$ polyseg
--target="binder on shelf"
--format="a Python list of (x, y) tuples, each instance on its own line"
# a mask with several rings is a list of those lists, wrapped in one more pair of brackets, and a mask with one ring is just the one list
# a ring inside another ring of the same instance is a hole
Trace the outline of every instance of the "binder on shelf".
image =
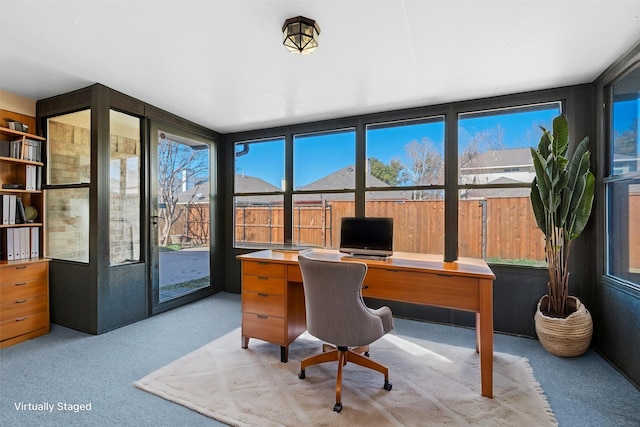
[(2, 223), (3, 225), (7, 225), (9, 224), (9, 220), (10, 200), (9, 201), (10, 195), (6, 194), (5, 194), (3, 195), (2, 196)]
[(15, 231), (18, 231), (20, 235), (20, 259), (26, 259), (30, 257), (30, 231), (28, 227), (23, 227), (25, 228), (20, 228)]
[(20, 197), (16, 197), (16, 206), (15, 223), (18, 224), (22, 224), (27, 222), (24, 206), (24, 205), (21, 198)]
[(17, 228), (16, 229), (12, 229), (13, 233), (13, 260), (17, 260), (21, 259), (21, 237), (19, 232)]
[(40, 166), (36, 166), (36, 174), (35, 189), (37, 190), (41, 190), (42, 188), (42, 167)]
[(17, 196), (15, 195), (9, 195), (9, 211), (8, 216), (9, 222), (7, 224), (12, 225), (16, 223), (16, 202)]
[(39, 256), (39, 228), (37, 227), (30, 227), (31, 243), (31, 258), (38, 258)]
[(13, 236), (15, 229), (10, 228), (3, 230), (2, 241), (3, 255), (3, 259), (10, 260), (14, 260), (14, 238)]
[(36, 190), (37, 173), (37, 169), (40, 166), (30, 165), (25, 165), (25, 190), (33, 191)]
[(14, 158), (19, 159), (21, 158), (22, 150), (22, 139), (18, 140), (15, 140), (11, 142), (10, 151), (10, 157)]

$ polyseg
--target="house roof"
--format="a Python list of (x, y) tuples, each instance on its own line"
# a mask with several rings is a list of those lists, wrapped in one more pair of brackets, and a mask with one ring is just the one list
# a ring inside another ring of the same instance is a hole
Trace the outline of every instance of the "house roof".
[[(341, 169), (297, 189), (300, 191), (313, 191), (332, 190), (355, 189), (355, 165), (350, 165)], [(407, 200), (411, 198), (411, 191), (393, 190), (388, 191), (373, 191), (367, 193), (367, 199), (387, 199)], [(353, 193), (325, 193), (320, 196), (321, 199), (330, 200), (353, 200)], [(391, 186), (371, 174), (367, 173), (366, 179), (368, 187), (383, 188), (387, 188)], [(319, 195), (297, 195), (296, 200), (317, 200)]]
[(516, 148), (496, 150), (492, 150), (481, 153), (471, 159), (460, 167), (460, 172), (483, 169), (501, 169), (511, 167), (533, 167), (533, 162), (531, 156), (531, 152), (529, 147), (523, 148)]
[[(243, 193), (279, 192), (281, 189), (267, 182), (260, 178), (239, 174), (235, 174), (236, 193)], [(198, 183), (192, 188), (179, 194), (178, 199), (178, 204), (195, 203), (208, 203), (209, 187), (209, 180), (203, 180)], [(268, 201), (282, 200), (282, 196), (260, 196), (260, 200), (270, 200)], [(266, 197), (269, 199), (264, 199)]]

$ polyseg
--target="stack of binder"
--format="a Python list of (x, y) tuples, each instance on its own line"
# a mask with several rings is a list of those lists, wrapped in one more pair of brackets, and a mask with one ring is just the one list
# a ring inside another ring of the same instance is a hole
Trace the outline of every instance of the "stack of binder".
[(0, 245), (1, 259), (6, 260), (16, 260), (34, 258), (39, 258), (40, 244), (39, 227), (20, 227), (18, 228), (5, 228), (0, 230)]

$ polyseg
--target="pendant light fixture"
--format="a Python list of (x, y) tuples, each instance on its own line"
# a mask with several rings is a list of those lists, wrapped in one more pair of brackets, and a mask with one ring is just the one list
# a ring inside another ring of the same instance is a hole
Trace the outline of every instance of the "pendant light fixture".
[(314, 20), (300, 16), (287, 19), (282, 28), (284, 39), (283, 44), (291, 53), (310, 54), (318, 47), (318, 39), (320, 31), (318, 24)]

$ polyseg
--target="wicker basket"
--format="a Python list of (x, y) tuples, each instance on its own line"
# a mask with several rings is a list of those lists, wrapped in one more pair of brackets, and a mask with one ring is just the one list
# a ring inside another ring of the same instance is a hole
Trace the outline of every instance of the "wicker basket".
[(593, 329), (592, 319), (590, 313), (580, 301), (575, 297), (569, 297), (567, 302), (569, 306), (570, 310), (575, 306), (575, 311), (566, 318), (562, 318), (550, 317), (543, 314), (540, 309), (541, 305), (547, 304), (548, 296), (544, 295), (538, 303), (537, 308), (534, 318), (536, 331), (539, 340), (543, 346), (548, 352), (557, 356), (566, 357), (575, 357), (584, 354), (588, 348), (592, 337)]

